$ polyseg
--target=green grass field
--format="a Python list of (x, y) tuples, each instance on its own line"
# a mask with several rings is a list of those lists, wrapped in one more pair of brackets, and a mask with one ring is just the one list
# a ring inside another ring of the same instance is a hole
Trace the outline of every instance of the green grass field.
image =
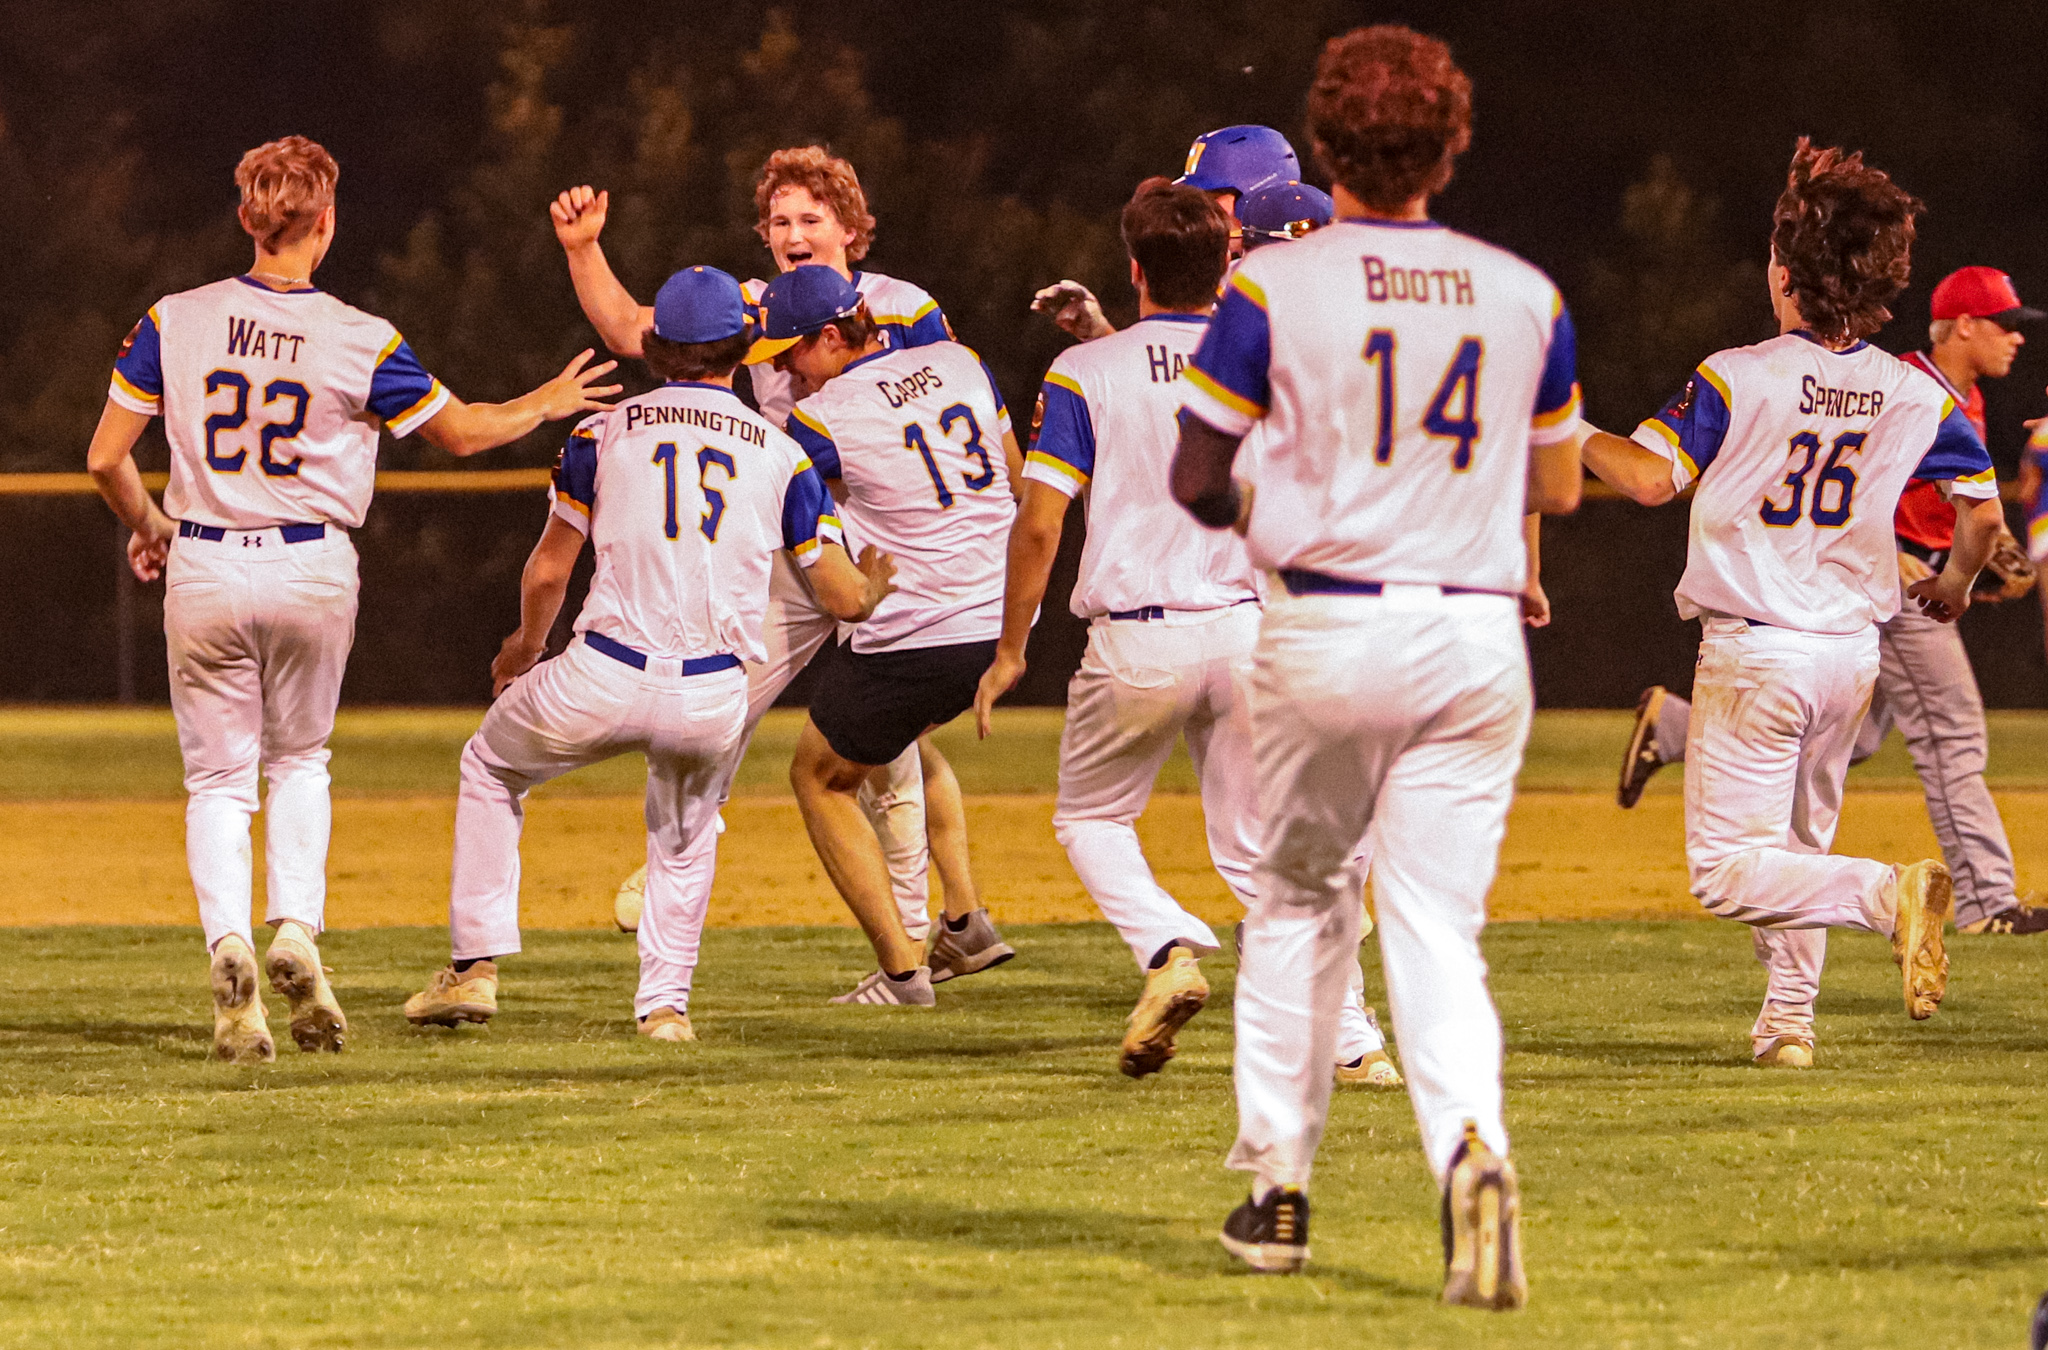
[(1113, 1047), (1136, 980), (1115, 940), (1093, 925), (1016, 930), (1019, 961), (944, 990), (936, 1014), (830, 1009), (819, 1002), (865, 964), (858, 936), (824, 929), (711, 933), (695, 1011), (705, 1039), (693, 1048), (643, 1043), (625, 1018), (635, 967), (624, 938), (543, 934), (508, 968), (503, 1013), (488, 1030), (412, 1031), (396, 1005), (446, 951), (436, 930), (337, 933), (328, 946), (355, 1030), (344, 1058), (285, 1055), (275, 1067), (240, 1071), (208, 1061), (205, 993), (190, 935), (169, 929), (0, 932), (0, 1035), (8, 1066), (0, 1125), (0, 1344), (12, 1346), (1607, 1346), (2012, 1346), (2048, 1273), (2039, 969), (2026, 944), (1980, 939), (1958, 953), (1956, 993), (1934, 1023), (1908, 1023), (1880, 941), (1838, 940), (1821, 1019), (1823, 1067), (1799, 1076), (1746, 1066), (1745, 1024), (1761, 984), (1744, 934), (1730, 925), (1506, 925), (1486, 939), (1508, 1035), (1510, 1119), (1524, 1181), (1533, 1306), (1509, 1318), (1439, 1308), (1434, 1195), (1402, 1094), (1341, 1093), (1317, 1176), (1311, 1274), (1293, 1279), (1239, 1274), (1212, 1236), (1243, 1184), (1219, 1165), (1232, 1131), (1226, 959), (1213, 961), (1219, 997), (1163, 1076), (1135, 1084), (1116, 1073)]

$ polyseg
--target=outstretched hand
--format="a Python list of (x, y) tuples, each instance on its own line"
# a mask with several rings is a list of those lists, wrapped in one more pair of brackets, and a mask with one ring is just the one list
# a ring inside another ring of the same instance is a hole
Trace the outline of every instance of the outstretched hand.
[(1037, 292), (1032, 303), (1032, 311), (1048, 315), (1065, 332), (1080, 341), (1086, 341), (1109, 335), (1115, 331), (1108, 322), (1096, 297), (1085, 285), (1071, 280), (1062, 280)]
[(978, 738), (984, 739), (990, 734), (993, 705), (1014, 687), (1026, 669), (1026, 663), (1021, 654), (1009, 654), (999, 648), (994, 661), (979, 681), (974, 706)]
[(608, 192), (595, 190), (587, 185), (580, 185), (560, 193), (550, 205), (549, 212), (557, 238), (565, 250), (573, 250), (595, 244), (605, 226), (608, 215)]
[(545, 420), (558, 420), (584, 412), (609, 410), (611, 406), (598, 400), (620, 393), (623, 387), (619, 384), (596, 386), (593, 382), (617, 369), (617, 360), (607, 360), (594, 366), (585, 367), (595, 354), (593, 349), (586, 348), (567, 364), (560, 375), (535, 391), (540, 412)]
[(1970, 606), (1972, 597), (1969, 582), (1959, 579), (1952, 579), (1950, 572), (1946, 570), (1942, 573), (1916, 582), (1907, 587), (1907, 595), (1918, 603), (1923, 615), (1940, 623), (1954, 623)]

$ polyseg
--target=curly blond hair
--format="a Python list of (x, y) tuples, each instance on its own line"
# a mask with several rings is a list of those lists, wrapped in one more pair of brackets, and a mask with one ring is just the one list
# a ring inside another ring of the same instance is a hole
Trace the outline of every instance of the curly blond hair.
[(266, 251), (275, 252), (300, 240), (314, 229), (322, 212), (334, 203), (339, 167), (330, 153), (313, 140), (296, 135), (265, 143), (245, 153), (237, 167), (234, 178), (242, 196), (238, 213), (242, 226)]
[(854, 234), (845, 252), (850, 263), (863, 260), (873, 240), (876, 224), (852, 164), (817, 145), (780, 149), (770, 155), (757, 178), (755, 197), (758, 218), (755, 230), (766, 242), (771, 203), (777, 192), (790, 187), (802, 188), (831, 211), (843, 226)]

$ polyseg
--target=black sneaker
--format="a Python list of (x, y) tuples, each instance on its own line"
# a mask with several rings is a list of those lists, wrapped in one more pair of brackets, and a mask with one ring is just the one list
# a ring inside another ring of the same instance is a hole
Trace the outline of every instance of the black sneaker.
[(1309, 1202), (1299, 1187), (1285, 1186), (1271, 1191), (1262, 1203), (1248, 1199), (1228, 1216), (1219, 1238), (1226, 1249), (1259, 1273), (1293, 1273), (1301, 1270), (1309, 1258)]
[(1453, 1157), (1443, 1194), (1440, 1216), (1446, 1272), (1442, 1300), (1446, 1304), (1498, 1311), (1518, 1310), (1527, 1303), (1527, 1286), (1519, 1248), (1519, 1204), (1517, 1179), (1511, 1162), (1494, 1154), (1479, 1137), (1473, 1122), (1466, 1122), (1464, 1137)]
[(1959, 926), (1959, 932), (1972, 935), (2030, 935), (2048, 931), (2048, 909), (2017, 904), (1973, 923)]
[(1668, 692), (1663, 686), (1650, 686), (1640, 697), (1634, 725), (1621, 767), (1617, 800), (1622, 808), (1631, 808), (1636, 805), (1649, 779), (1669, 761), (1659, 753), (1656, 737), (1657, 721)]

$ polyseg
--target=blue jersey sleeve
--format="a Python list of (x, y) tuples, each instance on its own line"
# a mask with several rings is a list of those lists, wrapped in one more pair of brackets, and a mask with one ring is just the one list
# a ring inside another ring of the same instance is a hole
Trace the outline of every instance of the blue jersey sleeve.
[(382, 352), (373, 371), (367, 405), (370, 411), (383, 420), (394, 436), (402, 437), (410, 434), (442, 408), (449, 397), (445, 388), (424, 370), (411, 348), (399, 335), (395, 334)]
[(1674, 459), (1674, 486), (1681, 491), (1703, 475), (1719, 454), (1730, 424), (1730, 404), (1725, 380), (1703, 363), (1689, 380), (1683, 392), (1657, 414), (1640, 425), (1633, 439)]
[(782, 516), (783, 546), (794, 554), (802, 565), (808, 567), (817, 561), (821, 544), (829, 542), (844, 545), (843, 533), (830, 493), (816, 468), (807, 459), (797, 468), (784, 494)]
[(594, 505), (598, 442), (591, 423), (584, 423), (566, 442), (553, 469), (550, 486), (551, 513), (587, 535), (590, 531)]
[(1953, 483), (1954, 495), (1977, 498), (1997, 496), (1997, 486), (1990, 457), (1974, 426), (1951, 399), (1944, 402), (1944, 414), (1937, 428), (1933, 444), (1923, 457), (1913, 475), (1916, 479)]
[(825, 423), (812, 413), (799, 406), (793, 409), (787, 421), (786, 430), (797, 442), (821, 476), (828, 480), (842, 478), (842, 470), (836, 445)]
[(914, 347), (955, 340), (951, 327), (936, 301), (929, 301), (903, 330), (903, 346)]
[(160, 412), (163, 386), (161, 366), (161, 339), (156, 310), (154, 306), (135, 326), (124, 341), (115, 361), (109, 388), (109, 398), (120, 406), (142, 415), (153, 416)]
[(1223, 433), (1242, 437), (1266, 413), (1270, 398), (1271, 329), (1265, 295), (1240, 269), (1228, 282), (1200, 346), (1184, 375), (1190, 386), (1186, 410)]
[(1535, 445), (1553, 444), (1571, 438), (1580, 413), (1581, 395), (1576, 375), (1576, 342), (1574, 324), (1560, 297), (1556, 305), (1550, 341), (1533, 411), (1531, 441)]
[(1095, 439), (1089, 407), (1079, 385), (1069, 376), (1056, 370), (1047, 376), (1039, 397), (1036, 432), (1026, 457), (1025, 480), (1043, 483), (1071, 497), (1081, 491), (1092, 477), (1095, 457)]

